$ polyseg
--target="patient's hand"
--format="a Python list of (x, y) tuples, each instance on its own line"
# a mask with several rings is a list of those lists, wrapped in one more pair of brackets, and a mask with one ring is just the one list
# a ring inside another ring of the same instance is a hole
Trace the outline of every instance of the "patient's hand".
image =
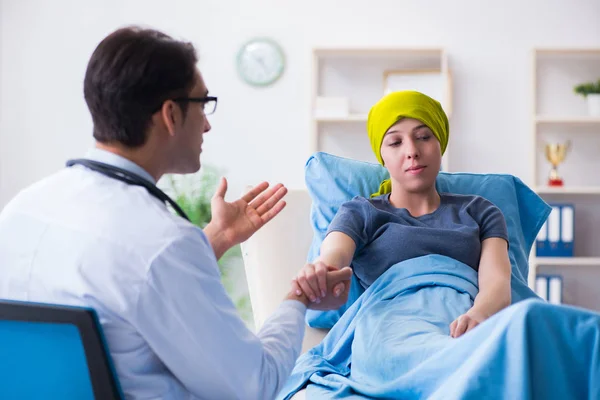
[(450, 333), (451, 337), (455, 338), (459, 337), (470, 330), (474, 328), (485, 320), (485, 316), (479, 314), (471, 309), (466, 313), (461, 315), (450, 324)]
[(350, 281), (352, 274), (352, 269), (348, 267), (340, 269), (332, 266), (328, 266), (321, 262), (313, 264), (306, 264), (292, 281), (292, 289), (298, 295), (306, 295), (311, 302), (308, 308), (319, 310), (331, 310), (338, 309), (347, 302), (348, 295), (350, 287)]

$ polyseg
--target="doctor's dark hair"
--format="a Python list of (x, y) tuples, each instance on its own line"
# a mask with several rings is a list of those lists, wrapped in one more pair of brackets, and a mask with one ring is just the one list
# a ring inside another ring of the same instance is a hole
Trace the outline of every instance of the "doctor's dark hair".
[[(144, 145), (153, 114), (167, 99), (188, 96), (195, 83), (197, 57), (195, 49), (191, 43), (178, 41), (157, 30), (127, 27), (115, 31), (100, 42), (89, 60), (84, 81), (84, 96), (93, 120), (93, 135), (96, 140), (103, 143), (118, 142), (128, 147), (134, 148)], [(187, 103), (181, 103), (184, 117), (187, 109)]]

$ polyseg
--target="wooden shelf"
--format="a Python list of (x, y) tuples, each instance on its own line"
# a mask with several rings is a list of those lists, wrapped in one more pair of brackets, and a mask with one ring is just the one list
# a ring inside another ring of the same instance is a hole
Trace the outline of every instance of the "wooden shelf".
[(535, 52), (540, 55), (556, 55), (560, 56), (569, 55), (600, 55), (600, 48), (588, 48), (584, 47), (578, 48), (575, 47), (571, 48), (545, 48), (536, 48)]
[(535, 189), (536, 193), (541, 194), (570, 194), (589, 195), (593, 195), (600, 194), (600, 187), (592, 186), (566, 186), (564, 187), (538, 187)]
[(354, 57), (362, 57), (385, 56), (390, 57), (408, 56), (417, 57), (428, 56), (441, 57), (444, 52), (443, 48), (423, 48), (401, 47), (374, 47), (356, 48), (350, 47), (346, 48), (342, 47), (336, 48), (325, 48), (315, 48), (314, 51), (315, 55), (322, 57), (349, 56)]
[(600, 257), (533, 257), (531, 261), (533, 263), (537, 266), (600, 266)]
[(368, 116), (367, 114), (350, 114), (350, 115), (343, 117), (315, 117), (316, 122), (367, 122)]
[(537, 124), (587, 124), (600, 124), (600, 117), (594, 116), (576, 116), (572, 117), (564, 116), (560, 117), (538, 115), (535, 119)]

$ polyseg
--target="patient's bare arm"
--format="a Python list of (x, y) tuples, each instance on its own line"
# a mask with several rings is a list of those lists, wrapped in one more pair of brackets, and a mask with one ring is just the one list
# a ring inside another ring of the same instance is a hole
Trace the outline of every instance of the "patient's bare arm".
[(508, 254), (507, 242), (503, 239), (499, 238), (488, 238), (482, 242), (482, 248), (478, 274), (479, 292), (475, 299), (473, 307), (466, 313), (460, 316), (451, 324), (450, 329), (451, 336), (458, 337), (476, 326), (499, 311), (511, 304), (511, 266)]
[(350, 265), (352, 261), (356, 247), (354, 240), (344, 233), (335, 231), (328, 234), (323, 241), (321, 245), (320, 254), (317, 260), (322, 262), (330, 266), (340, 268)]
[(310, 308), (323, 309), (327, 309), (338, 308), (346, 302), (350, 284), (349, 280), (345, 285), (341, 284), (333, 287), (333, 293), (328, 293), (327, 286), (328, 282), (327, 275), (334, 271), (347, 267), (349, 269), (356, 247), (354, 240), (344, 233), (338, 232), (331, 232), (326, 237), (321, 246), (320, 255), (314, 263), (306, 264), (299, 272), (293, 282), (296, 286), (298, 291), (300, 291), (306, 295), (314, 305)]

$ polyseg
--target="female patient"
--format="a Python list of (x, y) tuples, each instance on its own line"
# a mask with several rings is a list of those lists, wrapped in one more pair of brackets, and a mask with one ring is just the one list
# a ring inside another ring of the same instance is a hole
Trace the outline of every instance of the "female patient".
[(320, 249), (320, 255), (314, 264), (307, 264), (298, 274), (294, 282), (298, 295), (302, 291), (313, 301), (324, 307), (341, 306), (347, 301), (347, 293), (340, 297), (326, 296), (326, 270), (351, 266), (361, 285), (366, 289), (391, 266), (403, 260), (430, 254), (440, 254), (460, 261), (478, 271), (479, 292), (472, 308), (452, 322), (449, 328), (452, 337), (458, 337), (510, 304), (511, 267), (508, 255), (508, 239), (506, 223), (500, 210), (482, 197), (437, 192), (435, 184), (442, 158), (447, 146), (449, 134), (448, 119), (439, 103), (426, 95), (411, 90), (389, 94), (373, 106), (369, 114), (367, 126), (371, 146), (378, 160), (389, 171), (390, 179), (382, 182), (379, 191), (369, 198), (357, 197), (342, 205), (329, 227)]

